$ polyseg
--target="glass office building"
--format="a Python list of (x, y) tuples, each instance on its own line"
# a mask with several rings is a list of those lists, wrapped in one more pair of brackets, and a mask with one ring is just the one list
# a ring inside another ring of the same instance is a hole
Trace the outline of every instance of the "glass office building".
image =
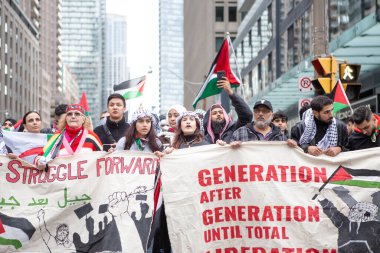
[(102, 85), (104, 82), (104, 72), (105, 32), (105, 0), (61, 0), (62, 8), (62, 36), (62, 57), (63, 63), (68, 65), (71, 71), (76, 77), (78, 83), (80, 95), (85, 90), (90, 109), (90, 112), (96, 124), (101, 111), (102, 93)]
[(160, 88), (160, 113), (166, 113), (170, 106), (177, 104), (183, 104), (184, 96), (183, 80), (184, 72), (184, 49), (183, 42), (184, 44), (183, 27), (183, 0), (160, 0), (159, 7), (159, 24), (160, 28), (159, 41), (159, 48), (160, 56), (159, 54)]

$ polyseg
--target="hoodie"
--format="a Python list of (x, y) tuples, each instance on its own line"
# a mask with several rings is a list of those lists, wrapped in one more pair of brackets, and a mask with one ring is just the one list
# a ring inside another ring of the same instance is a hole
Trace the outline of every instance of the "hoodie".
[[(234, 107), (238, 117), (237, 121), (235, 122), (230, 119), (227, 113), (224, 109), (220, 104), (215, 104), (210, 107), (207, 111), (204, 117), (203, 126), (204, 128), (205, 140), (211, 143), (216, 143), (219, 138), (227, 143), (230, 143), (233, 132), (237, 129), (253, 121), (253, 115), (252, 111), (244, 100), (234, 92), (233, 94), (229, 96), (233, 107)], [(222, 108), (224, 116), (226, 123), (220, 134), (218, 139), (216, 137), (212, 129), (211, 124), (211, 112), (216, 106)]]

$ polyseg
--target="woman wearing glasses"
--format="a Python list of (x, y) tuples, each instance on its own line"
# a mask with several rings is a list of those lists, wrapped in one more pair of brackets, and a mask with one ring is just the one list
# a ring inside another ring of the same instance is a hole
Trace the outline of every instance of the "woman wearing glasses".
[(85, 116), (85, 112), (82, 106), (78, 104), (72, 104), (67, 107), (65, 116), (59, 124), (59, 129), (63, 129), (52, 136), (47, 144), (43, 149), (44, 153), (39, 155), (35, 160), (35, 164), (41, 169), (45, 169), (46, 164), (58, 156), (69, 156), (81, 153), (88, 153), (94, 151), (102, 151), (102, 144), (98, 137), (94, 132), (90, 130), (91, 125), (89, 121)]

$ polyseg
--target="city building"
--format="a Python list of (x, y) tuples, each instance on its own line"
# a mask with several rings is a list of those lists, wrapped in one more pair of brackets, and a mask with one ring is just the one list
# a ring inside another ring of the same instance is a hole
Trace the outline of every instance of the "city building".
[(127, 48), (127, 24), (126, 17), (118, 15), (112, 14), (107, 14), (106, 25), (106, 43), (105, 66), (105, 85), (103, 88), (102, 103), (102, 107), (105, 111), (107, 107), (107, 99), (109, 95), (113, 93), (113, 86), (129, 79), (129, 76), (127, 64), (127, 54), (126, 56)]
[(159, 72), (160, 73), (159, 80), (160, 111), (163, 115), (173, 104), (183, 104), (184, 98), (184, 89), (183, 85), (184, 81), (184, 18), (183, 14), (184, 4), (184, 0), (160, 0), (159, 3)]
[(79, 90), (77, 81), (75, 76), (72, 74), (68, 65), (63, 65), (62, 72), (62, 90), (63, 94), (65, 94), (61, 100), (60, 99), (60, 104), (69, 104), (79, 100)]
[[(208, 74), (212, 63), (225, 37), (228, 31), (232, 40), (235, 39), (240, 21), (240, 17), (237, 11), (237, 0), (214, 0), (208, 1), (200, 0), (184, 1), (184, 80), (182, 81), (184, 89), (184, 104), (187, 109), (192, 109), (192, 104)], [(219, 100), (219, 96), (214, 96), (198, 103), (197, 107), (206, 109), (217, 100)]]
[(61, 67), (62, 69), (61, 54), (61, 40), (60, 36), (61, 30), (60, 12), (61, 8), (61, 0), (50, 0), (48, 1), (40, 1), (40, 18), (39, 22), (40, 26), (39, 32), (40, 50), (40, 54), (41, 70), (47, 74), (49, 79), (47, 82), (43, 81), (41, 86), (48, 86), (49, 90), (47, 94), (51, 94), (46, 98), (50, 100), (50, 115), (53, 116), (55, 107), (60, 104), (65, 96), (63, 92), (62, 74)]
[(105, 80), (104, 75), (105, 31), (105, 0), (61, 0), (61, 7), (62, 5), (61, 16), (62, 61), (69, 66), (71, 71), (76, 77), (79, 87), (79, 95), (85, 90), (90, 108), (90, 114), (93, 118), (94, 124), (97, 124), (101, 110), (102, 96), (102, 86)]
[(5, 117), (11, 117), (19, 120), (25, 113), (31, 110), (36, 110), (40, 112), (45, 126), (49, 125), (49, 112), (48, 107), (47, 100), (43, 98), (45, 89), (41, 85), (40, 56), (38, 34), (38, 15), (39, 2), (34, 0), (32, 8), (35, 16), (33, 20), (24, 12), (19, 4), (15, 1), (10, 0), (0, 1), (0, 109), (0, 120), (4, 120)]
[[(377, 40), (380, 33), (378, 10), (376, 6), (376, 1), (324, 0), (317, 1), (307, 0), (295, 0), (291, 1), (277, 0), (254, 1), (250, 0), (240, 0), (238, 4), (239, 13), (243, 16), (234, 44), (244, 85), (239, 90), (251, 106), (259, 99), (264, 98), (271, 101), (275, 110), (282, 110), (286, 112), (293, 122), (298, 121), (298, 104), (300, 99), (314, 97), (314, 92), (300, 92), (298, 83), (300, 79), (305, 77), (314, 78), (314, 69), (310, 61), (319, 56), (332, 54), (341, 61), (347, 61), (351, 63), (361, 64), (361, 72), (359, 81), (363, 83), (360, 97), (368, 102), (370, 98), (374, 110), (379, 110), (378, 101), (374, 98), (378, 97), (380, 81), (376, 74), (380, 69), (380, 59), (376, 52), (379, 46)], [(362, 102), (358, 101), (352, 104), (359, 104)]]

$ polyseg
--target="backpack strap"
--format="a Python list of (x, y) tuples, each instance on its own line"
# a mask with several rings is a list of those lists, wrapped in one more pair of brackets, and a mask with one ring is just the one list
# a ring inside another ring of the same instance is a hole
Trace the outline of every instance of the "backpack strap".
[(116, 143), (116, 142), (111, 133), (107, 125), (106, 124), (105, 122), (103, 125), (102, 125), (105, 132), (109, 139), (110, 139), (111, 143)]

